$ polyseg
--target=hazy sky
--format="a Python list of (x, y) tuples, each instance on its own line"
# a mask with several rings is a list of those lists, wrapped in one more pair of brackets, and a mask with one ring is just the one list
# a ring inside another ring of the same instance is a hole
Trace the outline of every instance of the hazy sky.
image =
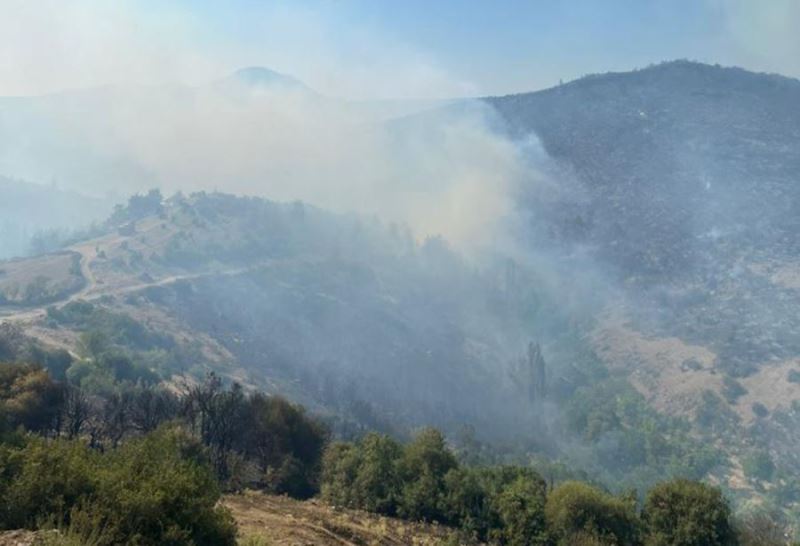
[(244, 0), (0, 0), (0, 95), (33, 94), (111, 83), (205, 82), (223, 76), (242, 66), (261, 65), (294, 75), (322, 93), (353, 98), (396, 98), (499, 94), (541, 88), (588, 73), (629, 69), (668, 59), (685, 58), (800, 76), (800, 0), (571, 0), (563, 1), (459, 0), (295, 0), (284, 2)]

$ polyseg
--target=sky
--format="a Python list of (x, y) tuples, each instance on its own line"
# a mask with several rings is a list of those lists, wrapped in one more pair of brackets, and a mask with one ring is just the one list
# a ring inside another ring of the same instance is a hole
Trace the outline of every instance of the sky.
[(265, 66), (295, 76), (323, 94), (353, 99), (430, 98), (503, 94), (541, 89), (591, 73), (627, 70), (666, 60), (684, 58), (800, 77), (800, 0), (567, 0), (563, 1), (461, 0), (293, 0), (289, 2), (242, 0), (0, 0), (0, 96), (29, 95), (110, 84), (206, 83), (246, 66)]

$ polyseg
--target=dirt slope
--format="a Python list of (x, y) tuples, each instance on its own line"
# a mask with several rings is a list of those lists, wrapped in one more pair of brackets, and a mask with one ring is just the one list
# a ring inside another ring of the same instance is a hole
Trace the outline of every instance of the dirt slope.
[(224, 504), (231, 509), (243, 537), (256, 536), (263, 538), (271, 545), (386, 545), (428, 545), (443, 544), (452, 533), (448, 527), (412, 523), (353, 510), (337, 509), (315, 500), (299, 501), (285, 497), (271, 496), (253, 492), (247, 492), (240, 495), (225, 496)]

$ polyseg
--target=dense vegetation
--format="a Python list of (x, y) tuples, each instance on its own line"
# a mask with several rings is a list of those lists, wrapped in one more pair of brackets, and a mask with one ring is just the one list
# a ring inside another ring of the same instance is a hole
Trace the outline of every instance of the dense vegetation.
[(203, 382), (185, 387), (180, 394), (141, 382), (113, 381), (111, 390), (89, 390), (69, 382), (58, 382), (37, 365), (1, 364), (0, 375), (0, 528), (56, 526), (95, 544), (176, 544), (215, 545), (234, 544), (235, 527), (229, 514), (217, 505), (221, 490), (247, 486), (303, 498), (317, 492), (320, 458), (327, 435), (325, 427), (285, 400), (256, 393), (247, 395), (236, 384), (224, 389), (218, 377), (211, 375)]
[(457, 528), (460, 541), (487, 541), (498, 544), (690, 545), (781, 544), (780, 540), (765, 542), (764, 535), (779, 535), (780, 524), (764, 515), (735, 523), (728, 503), (719, 490), (695, 481), (675, 480), (651, 488), (640, 508), (635, 492), (615, 496), (590, 483), (569, 480), (549, 483), (529, 466), (467, 464), (436, 429), (422, 429), (407, 445), (379, 433), (369, 433), (355, 442), (329, 442), (325, 425), (281, 398), (246, 392), (236, 384), (225, 386), (219, 377), (210, 374), (205, 381), (185, 386), (180, 394), (140, 381), (113, 381), (113, 391), (91, 391), (68, 381), (56, 381), (38, 365), (2, 364), (0, 374), (0, 528), (55, 526), (64, 534), (103, 544), (234, 544), (236, 531), (230, 515), (217, 505), (221, 491), (250, 487), (303, 499), (319, 494), (329, 503), (413, 520), (434, 521)]
[(635, 492), (613, 495), (590, 483), (568, 480), (556, 485), (548, 483), (533, 469), (516, 466), (469, 466), (460, 463), (438, 431), (427, 429), (420, 432), (409, 444), (403, 445), (384, 435), (368, 434), (356, 443), (335, 442), (328, 446), (324, 459), (321, 494), (326, 501), (336, 505), (362, 509), (400, 517), (445, 523), (460, 529), (460, 541), (487, 541), (498, 544), (521, 545), (582, 545), (711, 546), (784, 544), (785, 540), (774, 521), (762, 513), (757, 525), (752, 517), (739, 524), (735, 522), (729, 505), (720, 490), (696, 481), (676, 479), (660, 483), (651, 489), (640, 508)]

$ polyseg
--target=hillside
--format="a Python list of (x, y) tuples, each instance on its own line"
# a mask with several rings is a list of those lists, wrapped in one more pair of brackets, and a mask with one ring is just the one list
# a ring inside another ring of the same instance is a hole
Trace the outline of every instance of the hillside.
[[(54, 186), (45, 186), (5, 177), (0, 174), (0, 246), (0, 259), (29, 255), (54, 250), (61, 244), (60, 236), (88, 228), (92, 222), (101, 222), (111, 213), (112, 205), (109, 200), (92, 198), (79, 193), (62, 190)], [(0, 173), (4, 172), (0, 166)]]
[[(45, 300), (12, 298), (9, 290), (0, 314), (51, 346), (75, 350), (81, 333), (100, 327), (113, 316), (135, 323), (130, 333), (108, 330), (109, 338), (156, 361), (162, 373), (201, 376), (211, 368), (243, 383), (287, 394), (311, 406), (325, 409), (345, 421), (387, 429), (435, 423), (453, 429), (466, 422), (491, 430), (492, 417), (522, 411), (526, 402), (498, 372), (525, 350), (524, 325), (513, 316), (517, 309), (504, 303), (503, 286), (492, 271), (473, 272), (441, 240), (431, 240), (419, 247), (400, 226), (384, 227), (365, 218), (332, 215), (298, 203), (285, 205), (217, 194), (160, 200), (160, 196), (137, 214), (132, 206), (120, 211), (101, 235), (68, 248), (76, 261), (70, 270), (81, 275), (73, 290), (52, 291)], [(8, 286), (15, 271), (25, 265), (28, 276), (46, 287), (55, 286), (61, 272), (55, 255), (7, 264)], [(33, 288), (15, 285), (15, 293), (32, 294)]]
[[(515, 139), (534, 134), (559, 166), (558, 190), (545, 195), (535, 187), (523, 189), (533, 248), (547, 247), (559, 262), (580, 253), (601, 281), (596, 286), (606, 294), (606, 308), (592, 334), (594, 349), (610, 368), (623, 372), (655, 408), (673, 415), (688, 415), (697, 423), (719, 428), (716, 435), (722, 446), (737, 442), (764, 449), (796, 470), (800, 356), (797, 315), (794, 311), (800, 303), (797, 237), (800, 164), (800, 82), (794, 79), (678, 60), (631, 72), (593, 75), (541, 92), (486, 99), (495, 107)], [(729, 420), (710, 424), (707, 416), (723, 409)]]
[[(403, 437), (424, 424), (441, 427), (461, 453), (478, 461), (531, 463), (556, 474), (584, 473), (618, 491), (633, 487), (641, 491), (664, 477), (679, 475), (719, 483), (741, 500), (765, 501), (789, 510), (799, 502), (800, 342), (795, 309), (800, 302), (795, 237), (797, 202), (799, 84), (794, 80), (680, 61), (629, 73), (591, 76), (542, 92), (488, 99), (510, 139), (538, 138), (547, 156), (546, 184), (531, 183), (519, 189), (512, 258), (498, 249), (467, 259), (439, 237), (416, 242), (408, 228), (363, 215), (333, 213), (300, 202), (284, 203), (217, 193), (177, 194), (166, 199), (158, 192), (135, 196), (95, 232), (54, 254), (0, 264), (4, 354), (29, 355), (25, 339), (71, 353), (66, 377), (92, 385), (104, 379), (85, 375), (93, 351), (114, 348), (173, 388), (214, 371), (251, 389), (283, 394), (325, 417), (339, 437), (351, 438), (373, 428)], [(440, 110), (392, 125), (400, 133), (407, 123), (441, 115)]]

